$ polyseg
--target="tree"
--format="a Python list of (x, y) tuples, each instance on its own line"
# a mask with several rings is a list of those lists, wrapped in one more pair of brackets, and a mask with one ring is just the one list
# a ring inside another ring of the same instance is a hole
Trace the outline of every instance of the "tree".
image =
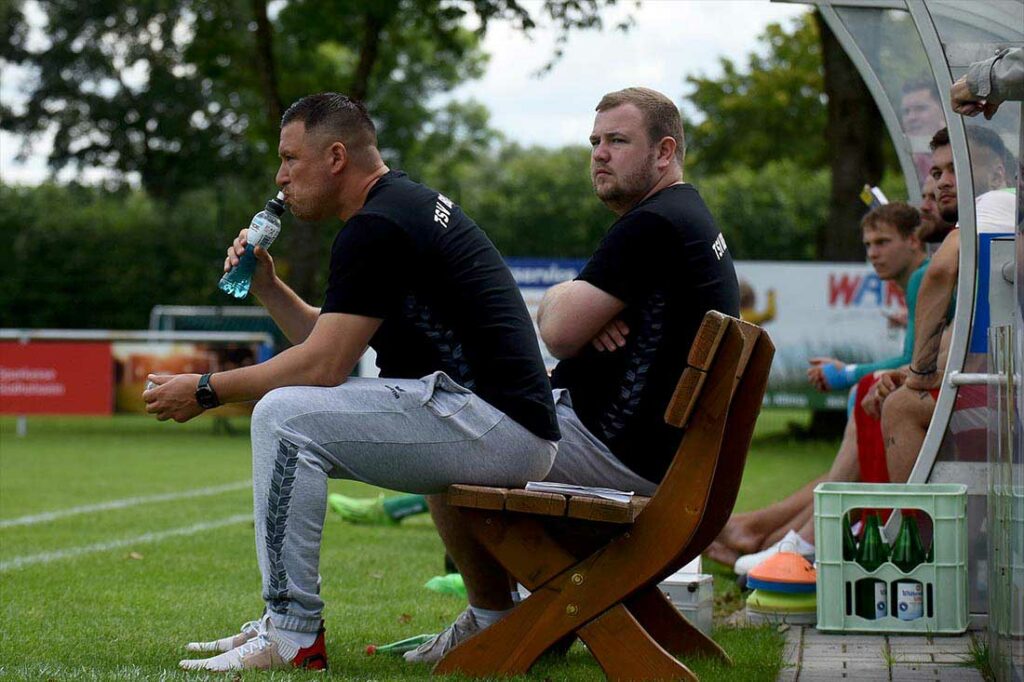
[(752, 52), (744, 70), (729, 59), (721, 58), (722, 77), (690, 76), (686, 81), (695, 89), (686, 97), (700, 113), (699, 121), (685, 121), (688, 132), (688, 164), (697, 175), (714, 174), (735, 165), (757, 168), (773, 161), (791, 159), (804, 168), (819, 168), (826, 165), (827, 153), (824, 140), (827, 104), (823, 88), (824, 73), (818, 28), (810, 12), (794, 20), (792, 30), (788, 31), (779, 24), (770, 24), (757, 40), (764, 53)]
[[(32, 45), (25, 0), (13, 11), (6, 5), (0, 61), (28, 67), (34, 75), (23, 110), (1, 110), (3, 128), (30, 137), (51, 128), (56, 134), (50, 160), (51, 168), (102, 166), (121, 178), (136, 173), (144, 189), (154, 197), (169, 200), (192, 188), (208, 188), (227, 177), (241, 177), (265, 189), (276, 163), (276, 127), (285, 104), (308, 92), (344, 90), (367, 101), (379, 127), (387, 161), (402, 166), (437, 112), (430, 104), (436, 96), (481, 73), (484, 61), (479, 42), (493, 21), (507, 21), (529, 32), (543, 16), (563, 32), (602, 27), (600, 11), (616, 0), (548, 0), (529, 7), (517, 0), (349, 0), (325, 3), (308, 0), (287, 0), (273, 16), (265, 0), (227, 0), (217, 3), (183, 0), (94, 1), (36, 0), (45, 18), (43, 45)], [(293, 234), (299, 253), (317, 255), (321, 229), (317, 225), (299, 224)], [(314, 296), (315, 259), (303, 258), (292, 264), (299, 293)], [(472, 14), (480, 28), (465, 28)]]
[(588, 171), (589, 147), (569, 146), (558, 149), (526, 148), (513, 144), (504, 147), (473, 166), (467, 166), (456, 184), (461, 204), (486, 232), (502, 253), (508, 256), (535, 256), (586, 257), (591, 254), (602, 236), (615, 217), (594, 195)]
[[(691, 77), (686, 80), (695, 88), (688, 98), (700, 114), (696, 121), (687, 121), (689, 165), (696, 178), (733, 174), (741, 180), (753, 173), (765, 181), (801, 191), (785, 178), (774, 178), (763, 172), (779, 161), (790, 161), (793, 172), (831, 170), (831, 192), (825, 199), (829, 211), (810, 234), (801, 227), (795, 231), (815, 245), (809, 256), (829, 260), (863, 260), (859, 223), (865, 209), (858, 196), (864, 183), (880, 184), (887, 170), (898, 176), (894, 154), (874, 102), (848, 57), (818, 14), (809, 12), (796, 19), (789, 31), (778, 24), (770, 24), (758, 39), (761, 50), (750, 55), (745, 70), (726, 58), (721, 60), (723, 75), (719, 78)], [(750, 169), (745, 176), (738, 168)]]

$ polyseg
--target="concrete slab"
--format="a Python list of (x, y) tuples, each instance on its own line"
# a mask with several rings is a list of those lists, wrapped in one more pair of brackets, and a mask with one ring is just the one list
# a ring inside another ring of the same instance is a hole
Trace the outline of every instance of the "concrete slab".
[(953, 666), (942, 666), (938, 668), (939, 673), (937, 679), (941, 682), (983, 682), (984, 678), (978, 670), (974, 668), (959, 667)]

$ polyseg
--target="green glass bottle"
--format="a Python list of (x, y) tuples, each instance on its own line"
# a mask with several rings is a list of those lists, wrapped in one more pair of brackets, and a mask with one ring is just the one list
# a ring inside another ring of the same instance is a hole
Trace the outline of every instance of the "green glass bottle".
[[(862, 618), (874, 620), (888, 615), (888, 597), (885, 581), (870, 578), (864, 578), (856, 582), (856, 614)], [(887, 547), (881, 535), (879, 518), (877, 514), (871, 513), (867, 518), (862, 539), (856, 555), (856, 561), (866, 572), (874, 571), (888, 559)]]
[(849, 514), (844, 514), (842, 521), (842, 555), (844, 561), (854, 561), (857, 553), (857, 543), (852, 531)]
[[(921, 541), (915, 511), (905, 510), (897, 537), (892, 550), (892, 563), (904, 573), (909, 574), (918, 566), (925, 561), (925, 552)], [(895, 581), (891, 589), (890, 602), (893, 608), (893, 615), (905, 622), (923, 617), (924, 591), (922, 582), (908, 578)]]
[(925, 561), (925, 554), (919, 532), (915, 515), (911, 512), (903, 515), (899, 532), (893, 546), (891, 562), (904, 573), (909, 573)]

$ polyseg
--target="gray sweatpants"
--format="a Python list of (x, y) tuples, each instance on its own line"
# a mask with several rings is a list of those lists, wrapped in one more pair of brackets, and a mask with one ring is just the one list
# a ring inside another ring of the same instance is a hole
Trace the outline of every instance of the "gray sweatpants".
[(263, 597), (276, 627), (312, 633), (318, 629), (323, 606), (318, 587), (320, 544), (325, 516), (328, 478), (350, 479), (397, 490), (426, 494), (442, 493), (452, 482), (509, 487), (544, 478), (553, 464), (557, 444), (540, 438), (439, 371), (419, 380), (354, 378), (337, 387), (289, 387), (271, 391), (257, 404), (252, 417), (253, 474), (256, 550), (263, 581)]

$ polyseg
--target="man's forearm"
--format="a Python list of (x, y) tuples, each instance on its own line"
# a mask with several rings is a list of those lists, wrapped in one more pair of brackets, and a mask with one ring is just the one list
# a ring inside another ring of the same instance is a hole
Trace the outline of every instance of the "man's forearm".
[(946, 326), (946, 313), (951, 301), (953, 284), (948, 272), (925, 273), (918, 296), (915, 314), (915, 334), (913, 354), (910, 365), (911, 372), (920, 375), (938, 371), (937, 362), (942, 334)]
[(545, 318), (549, 319), (557, 314), (557, 311), (549, 315), (552, 310), (557, 309), (559, 299), (568, 289), (572, 281), (566, 281), (550, 287), (545, 293), (538, 307), (537, 316), (538, 328), (544, 323)]
[(306, 303), (280, 279), (275, 279), (273, 284), (255, 293), (262, 304), (288, 339), (294, 344), (302, 343), (309, 335), (315, 324), (320, 310)]
[(323, 369), (300, 344), (285, 350), (269, 360), (258, 364), (215, 373), (211, 379), (211, 383), (221, 403), (244, 402), (258, 400), (272, 390), (286, 386), (331, 386), (342, 382), (346, 373), (341, 373), (341, 380)]

